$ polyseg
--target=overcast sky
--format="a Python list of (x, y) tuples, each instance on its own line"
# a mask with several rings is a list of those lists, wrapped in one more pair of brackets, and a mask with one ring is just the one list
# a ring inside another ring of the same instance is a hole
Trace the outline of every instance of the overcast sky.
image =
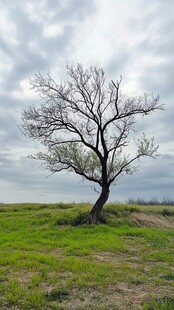
[(150, 136), (155, 136), (156, 143), (160, 145), (159, 150), (161, 155), (157, 160), (149, 159), (142, 162), (137, 173), (131, 176), (123, 176), (117, 185), (111, 188), (110, 201), (126, 201), (130, 198), (139, 198), (150, 199), (155, 197), (160, 200), (166, 197), (174, 200), (173, 190), (174, 186), (174, 67), (174, 9), (173, 0), (124, 0), (120, 1), (114, 0), (15, 0), (0, 0), (0, 160), (0, 202), (53, 202), (62, 201), (67, 202), (96, 201), (98, 194), (88, 187), (81, 183), (81, 179), (76, 175), (63, 173), (46, 177), (50, 174), (37, 161), (27, 158), (27, 155), (36, 153), (40, 147), (38, 143), (27, 139), (23, 136), (18, 128), (22, 110), (33, 103), (40, 104), (39, 98), (30, 90), (29, 80), (39, 71), (44, 74), (49, 71), (58, 80), (65, 75), (66, 64), (73, 65), (81, 62), (86, 68), (90, 65), (95, 65), (103, 67), (109, 80), (117, 80), (121, 74), (123, 78), (122, 87), (127, 94), (138, 95), (148, 92), (161, 95), (161, 103), (165, 103), (166, 112), (159, 111), (140, 122), (137, 127), (140, 131), (144, 131)]

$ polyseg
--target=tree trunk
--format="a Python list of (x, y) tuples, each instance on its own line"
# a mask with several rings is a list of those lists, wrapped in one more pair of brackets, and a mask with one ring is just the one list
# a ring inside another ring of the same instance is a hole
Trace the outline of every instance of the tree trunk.
[(109, 187), (107, 186), (103, 186), (102, 189), (101, 193), (99, 197), (93, 207), (90, 213), (89, 219), (89, 223), (92, 224), (99, 224), (99, 217), (101, 210), (103, 206), (107, 200), (109, 196)]

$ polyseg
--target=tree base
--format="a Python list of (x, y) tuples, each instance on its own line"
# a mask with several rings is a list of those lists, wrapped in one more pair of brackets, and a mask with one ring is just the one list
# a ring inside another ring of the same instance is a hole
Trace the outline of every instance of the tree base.
[(90, 213), (89, 218), (89, 223), (92, 224), (98, 225), (100, 223), (99, 220), (100, 213), (102, 209), (102, 208), (108, 199), (109, 195), (109, 188), (108, 186), (104, 186), (102, 189), (101, 193), (98, 199), (94, 205)]

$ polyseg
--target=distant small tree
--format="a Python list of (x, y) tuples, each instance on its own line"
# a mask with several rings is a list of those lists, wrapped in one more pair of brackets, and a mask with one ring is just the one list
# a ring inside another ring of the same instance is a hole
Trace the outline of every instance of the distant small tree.
[(42, 76), (39, 72), (31, 82), (32, 87), (44, 101), (39, 107), (31, 106), (22, 112), (22, 121), (21, 125), (23, 133), (28, 137), (38, 140), (47, 148), (45, 153), (40, 152), (31, 157), (41, 160), (52, 173), (59, 172), (63, 170), (72, 171), (76, 173), (84, 178), (97, 184), (101, 187), (101, 192), (89, 215), (89, 222), (96, 225), (99, 221), (100, 211), (107, 200), (110, 192), (110, 187), (123, 173), (132, 174), (136, 169), (131, 165), (137, 160), (145, 156), (156, 157), (158, 146), (154, 146), (154, 138), (149, 139), (144, 135), (136, 141), (137, 147), (136, 153), (132, 155), (125, 153), (130, 144), (129, 134), (134, 128), (135, 120), (136, 116), (141, 115), (145, 116), (156, 110), (164, 108), (159, 103), (159, 96), (155, 97), (152, 95), (145, 94), (139, 97), (127, 97), (120, 92), (120, 85), (121, 81), (106, 83), (106, 79), (105, 74), (102, 68), (92, 66), (85, 71), (79, 63), (76, 67), (67, 66), (67, 70), (68, 80), (57, 84), (50, 74)]

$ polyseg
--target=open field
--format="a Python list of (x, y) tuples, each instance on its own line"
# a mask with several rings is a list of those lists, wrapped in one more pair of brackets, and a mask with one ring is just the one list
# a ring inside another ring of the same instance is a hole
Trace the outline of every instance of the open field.
[(88, 226), (87, 221), (87, 216), (91, 206), (87, 204), (68, 204), (59, 203), (50, 205), (42, 204), (0, 204), (0, 309), (28, 310), (33, 309), (48, 310), (73, 309), (77, 310), (88, 309), (115, 309), (126, 310), (133, 309), (154, 310), (158, 309), (165, 310), (174, 309), (174, 206), (143, 206), (114, 204), (106, 205), (101, 217), (102, 224), (98, 226)]

